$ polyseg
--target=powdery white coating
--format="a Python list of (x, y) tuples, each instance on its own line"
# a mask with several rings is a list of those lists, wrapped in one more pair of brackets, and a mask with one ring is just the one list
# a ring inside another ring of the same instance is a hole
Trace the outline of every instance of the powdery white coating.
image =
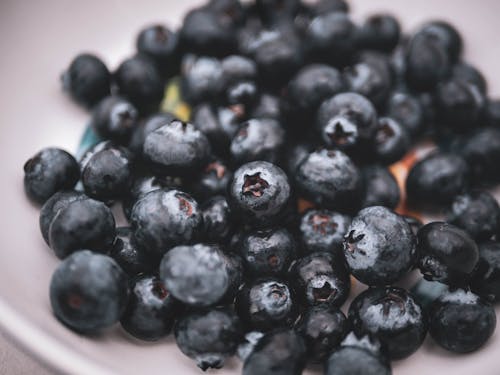
[(409, 323), (417, 325), (421, 321), (422, 313), (421, 308), (411, 299), (406, 299), (404, 308), (407, 312), (405, 315), (399, 305), (391, 302), (389, 305), (382, 303), (375, 304), (369, 307), (363, 312), (361, 316), (367, 327), (371, 330), (375, 330), (386, 327), (396, 329), (405, 328)]
[(260, 340), (264, 335), (264, 333), (257, 331), (251, 331), (245, 335), (245, 340), (239, 345), (237, 350), (237, 354), (241, 361), (245, 361), (250, 355)]
[(463, 304), (476, 304), (480, 298), (478, 296), (470, 291), (466, 291), (462, 289), (456, 289), (458, 290), (448, 292), (442, 295), (439, 299), (441, 302), (445, 302)]
[(344, 339), (339, 346), (346, 347), (358, 347), (364, 349), (373, 353), (378, 353), (380, 350), (380, 343), (377, 341), (371, 340), (369, 335), (365, 335), (359, 338), (354, 332), (350, 332)]

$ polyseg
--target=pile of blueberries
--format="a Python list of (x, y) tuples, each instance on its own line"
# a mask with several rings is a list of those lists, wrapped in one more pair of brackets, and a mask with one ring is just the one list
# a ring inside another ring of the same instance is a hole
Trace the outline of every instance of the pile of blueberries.
[[(119, 322), (125, 331), (137, 338), (153, 342), (173, 331), (178, 347), (202, 369), (222, 367), (226, 358), (236, 353), (244, 360), (243, 375), (301, 374), (307, 363), (325, 364), (325, 374), (391, 374), (390, 361), (408, 357), (420, 347), (428, 331), (436, 343), (451, 352), (466, 353), (482, 347), (495, 331), (496, 317), (491, 303), (500, 298), (500, 207), (486, 189), (500, 182), (500, 101), (488, 98), (486, 81), (477, 69), (462, 60), (462, 38), (455, 28), (442, 20), (426, 23), (411, 35), (403, 33), (396, 18), (386, 14), (373, 15), (357, 26), (351, 19), (344, 0), (258, 0), (242, 3), (237, 0), (212, 0), (187, 14), (178, 32), (161, 25), (148, 26), (138, 34), (136, 55), (125, 60), (112, 74), (98, 57), (86, 53), (76, 57), (63, 75), (63, 86), (75, 101), (92, 110), (91, 127), (103, 141), (88, 149), (79, 161), (63, 150), (47, 147), (25, 163), (25, 193), (41, 207), (40, 226), (43, 238), (62, 262), (51, 279), (50, 300), (55, 316), (69, 328), (83, 334), (97, 333)], [(400, 160), (421, 139), (433, 139), (438, 148), (413, 166), (406, 181), (407, 204), (421, 211), (443, 214), (447, 221), (422, 224), (418, 219), (393, 212), (400, 201), (400, 189), (388, 166)], [(448, 286), (431, 304), (395, 284), (416, 268), (425, 279)], [(159, 111), (167, 82), (178, 75), (183, 97), (193, 109), (189, 123), (175, 114)], [(350, 294), (351, 276), (369, 287), (351, 301), (347, 318), (340, 309)], [(119, 202), (130, 226), (117, 228), (110, 206)]]

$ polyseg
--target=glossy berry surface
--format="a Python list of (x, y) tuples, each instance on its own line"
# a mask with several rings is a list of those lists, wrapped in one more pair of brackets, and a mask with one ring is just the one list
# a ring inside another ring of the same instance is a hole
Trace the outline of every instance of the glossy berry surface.
[(83, 250), (75, 253), (62, 262), (53, 274), (50, 286), (50, 299), (53, 311), (56, 317), (67, 326), (80, 333), (95, 333), (109, 327), (117, 322), (125, 309), (129, 292), (127, 278), (118, 265), (108, 256), (93, 253), (87, 250)]
[(312, 307), (305, 313), (297, 323), (295, 327), (298, 333), (304, 337), (308, 351), (308, 362), (321, 363), (328, 358), (330, 352), (340, 344), (348, 330), (348, 322), (344, 314), (337, 308), (321, 305)]
[(400, 160), (409, 150), (411, 145), (410, 136), (406, 129), (397, 121), (389, 117), (382, 117), (378, 119), (378, 125), (375, 137), (375, 155), (380, 162), (386, 165), (392, 164)]
[(385, 285), (397, 281), (412, 268), (416, 260), (416, 239), (409, 225), (401, 216), (382, 206), (373, 206), (361, 210), (353, 219), (344, 240), (344, 254), (352, 275), (362, 282), (368, 285)]
[(269, 278), (255, 281), (251, 284), (247, 284), (240, 290), (236, 298), (235, 308), (238, 314), (246, 326), (251, 329), (263, 331), (269, 331), (279, 327), (291, 327), (298, 315), (298, 305), (292, 290), (287, 284), (276, 279)]
[(88, 198), (90, 199), (77, 200), (70, 203), (65, 207), (59, 210), (52, 220), (49, 229), (49, 243), (56, 256), (61, 259), (80, 249), (87, 249), (100, 252), (105, 252), (110, 249), (115, 238), (115, 221), (111, 211), (104, 203)]
[(283, 228), (278, 228), (274, 229), (266, 229), (243, 234), (236, 246), (236, 250), (242, 258), (246, 272), (250, 275), (254, 276), (270, 276), (284, 274), (287, 272), (288, 268), (297, 255), (297, 245), (293, 237), (289, 231)]
[(200, 209), (203, 219), (203, 237), (209, 242), (226, 243), (232, 233), (234, 226), (233, 218), (231, 212), (228, 202), (224, 196), (214, 196), (201, 205)]
[(170, 123), (177, 118), (172, 114), (168, 112), (161, 112), (150, 115), (146, 118), (138, 123), (133, 132), (127, 147), (135, 156), (142, 157), (143, 155), (143, 148), (145, 139), (147, 135), (164, 125), (170, 124)]
[(176, 342), (180, 350), (187, 356), (195, 360), (198, 366), (204, 371), (210, 368), (219, 368), (223, 367), (225, 359), (235, 353), (237, 346), (243, 337), (243, 331), (238, 317), (233, 311), (228, 308), (216, 308), (190, 312), (179, 320), (175, 327), (175, 336)]
[(148, 274), (153, 272), (156, 270), (158, 262), (153, 259), (144, 251), (139, 249), (135, 242), (131, 228), (127, 227), (116, 228), (116, 237), (109, 254), (127, 274), (128, 276), (133, 277), (144, 273)]
[(176, 33), (171, 31), (168, 27), (160, 24), (156, 24), (145, 28), (138, 35), (136, 43), (137, 49), (140, 53), (146, 55), (154, 61), (158, 69), (164, 76), (175, 72), (175, 66), (177, 58), (176, 54), (178, 47), (178, 37)]
[(417, 236), (418, 240), (419, 267), (425, 278), (428, 280), (438, 281), (452, 285), (459, 284), (466, 282), (476, 265), (479, 257), (477, 245), (471, 237), (463, 230), (451, 224), (440, 222), (431, 222), (420, 229)]
[(469, 291), (465, 291), (461, 289), (443, 294), (431, 305), (429, 313), (429, 333), (437, 344), (450, 351), (457, 353), (466, 353), (474, 351), (478, 349), (484, 345), (492, 335), (496, 326), (496, 318), (494, 308), (478, 296)]
[(166, 253), (162, 259), (160, 266), (160, 276), (162, 281), (173, 296), (186, 304), (194, 306), (208, 306), (213, 305), (220, 301), (230, 289), (234, 287), (233, 283), (232, 274), (234, 265), (222, 251), (218, 245), (195, 244), (188, 246), (178, 246), (171, 249)]
[(495, 241), (489, 241), (478, 244), (479, 255), (479, 259), (470, 283), (473, 291), (479, 295), (494, 301), (500, 300), (500, 244)]
[(424, 25), (417, 33), (417, 35), (421, 35), (433, 42), (438, 43), (445, 49), (450, 61), (454, 62), (459, 58), (462, 51), (463, 45), (462, 37), (457, 29), (449, 23), (445, 21), (433, 21)]
[(394, 176), (390, 171), (390, 170), (382, 166), (375, 165), (364, 167), (361, 172), (363, 177), (364, 195), (362, 202), (362, 207), (377, 206), (384, 206), (391, 209), (395, 209), (398, 204), (399, 204), (401, 196), (399, 187)]
[(354, 331), (360, 333), (369, 332), (379, 339), (383, 344), (387, 346), (388, 354), (391, 359), (399, 359), (407, 357), (417, 350), (423, 342), (427, 331), (427, 322), (422, 308), (405, 289), (394, 287), (378, 287), (369, 289), (359, 295), (354, 299), (349, 308), (349, 318), (353, 325)]
[(93, 114), (91, 122), (92, 127), (97, 134), (102, 138), (112, 140), (120, 144), (125, 144), (131, 136), (137, 124), (138, 118), (138, 112), (135, 106), (125, 99), (120, 97), (110, 96), (101, 101), (95, 108)]
[(463, 146), (463, 155), (469, 166), (473, 181), (477, 185), (490, 185), (500, 182), (500, 174), (497, 167), (500, 160), (500, 131), (495, 128), (484, 128), (467, 138)]
[(223, 68), (220, 60), (208, 57), (201, 57), (197, 58), (189, 56), (183, 61), (183, 68), (184, 72), (182, 84), (182, 93), (189, 102), (193, 104), (207, 101), (208, 103), (216, 96), (222, 93), (224, 86)]
[(26, 195), (32, 200), (39, 204), (45, 203), (52, 195), (61, 190), (72, 189), (78, 181), (80, 174), (78, 164), (73, 156), (63, 150), (55, 148), (45, 148), (36, 154), (24, 164), (24, 187)]
[(179, 301), (175, 300), (162, 283), (158, 277), (154, 276), (139, 276), (133, 283), (128, 303), (126, 308), (120, 320), (122, 327), (131, 335), (142, 340), (149, 341), (155, 341), (167, 335), (170, 331), (181, 310), (181, 305)]
[(189, 187), (189, 189), (195, 197), (199, 198), (202, 200), (218, 195), (224, 195), (231, 180), (233, 175), (232, 171), (229, 168), (224, 161), (216, 159), (209, 162), (197, 176), (193, 180)]
[(242, 221), (254, 224), (261, 227), (269, 225), (275, 222), (281, 218), (287, 208), (291, 195), (291, 191), (288, 179), (285, 173), (278, 167), (270, 163), (262, 161), (257, 161), (245, 164), (235, 171), (233, 178), (228, 188), (230, 206)]
[(63, 73), (61, 78), (63, 87), (73, 98), (77, 102), (87, 107), (92, 107), (105, 97), (110, 94), (111, 80), (111, 74), (106, 66), (97, 56), (90, 54), (80, 54), (73, 59), (66, 72)]
[(336, 212), (324, 209), (318, 210), (312, 209), (305, 212), (302, 216), (299, 229), (300, 233), (300, 238), (303, 246), (303, 250), (307, 253), (322, 252), (338, 253), (342, 251), (342, 242), (351, 221), (351, 217)]
[(306, 359), (306, 346), (302, 337), (292, 330), (279, 330), (269, 333), (260, 339), (252, 352), (244, 362), (242, 374), (247, 375), (273, 374), (274, 375), (300, 375), (305, 367)]
[(385, 52), (389, 52), (393, 50), (399, 42), (401, 31), (400, 25), (397, 19), (393, 16), (389, 14), (376, 14), (367, 18), (358, 31), (357, 43), (363, 48)]
[(310, 254), (298, 260), (292, 266), (290, 273), (291, 279), (298, 298), (300, 299), (303, 304), (311, 306), (318, 305), (341, 306), (346, 300), (349, 294), (350, 288), (350, 278), (343, 257), (339, 254), (334, 254), (323, 252), (319, 252)]
[(145, 195), (137, 201), (132, 210), (130, 221), (136, 243), (139, 248), (147, 252), (156, 258), (160, 257), (171, 248), (177, 245), (191, 243), (197, 239), (201, 232), (202, 218), (197, 202), (187, 194), (177, 190), (158, 189), (151, 192)]
[(398, 122), (411, 136), (419, 135), (426, 126), (424, 109), (419, 99), (415, 96), (405, 92), (399, 91), (394, 91), (388, 99), (386, 111), (386, 116), (391, 118)]

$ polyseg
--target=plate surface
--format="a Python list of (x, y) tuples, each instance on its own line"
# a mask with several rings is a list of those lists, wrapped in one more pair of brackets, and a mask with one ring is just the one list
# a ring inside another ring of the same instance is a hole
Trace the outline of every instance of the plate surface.
[[(163, 22), (176, 27), (186, 10), (201, 1), (150, 0), (141, 2), (126, 0), (102, 2), (97, 0), (75, 1), (57, 0), (35, 1), (2, 0), (0, 4), (0, 44), (2, 55), (0, 66), (0, 159), (1, 163), (0, 204), (0, 236), (2, 243), (0, 254), (0, 324), (7, 335), (33, 356), (60, 372), (76, 374), (169, 374), (183, 375), (200, 373), (193, 363), (179, 352), (171, 337), (157, 344), (143, 344), (128, 338), (117, 328), (99, 337), (89, 338), (78, 336), (60, 325), (52, 316), (48, 299), (48, 286), (50, 277), (58, 262), (44, 243), (38, 230), (38, 209), (26, 200), (22, 188), (22, 165), (30, 156), (43, 147), (56, 146), (75, 152), (89, 115), (70, 102), (60, 91), (58, 77), (74, 55), (82, 51), (97, 52), (113, 69), (124, 58), (133, 53), (135, 35), (142, 25), (154, 22)], [(463, 0), (353, 0), (351, 4), (355, 20), (375, 11), (387, 11), (397, 15), (407, 31), (427, 19), (444, 18), (459, 26), (465, 39), (467, 59), (481, 68), (488, 80), (490, 94), (500, 96), (499, 48), (495, 40), (500, 31), (500, 2), (493, 0), (474, 2)], [(483, 350), (470, 355), (454, 356), (440, 349), (429, 339), (411, 359), (393, 363), (394, 375), (441, 374), (468, 375), (479, 372), (483, 375), (492, 375), (500, 372), (496, 365), (500, 348), (500, 334), (496, 333)], [(232, 360), (218, 374), (223, 375), (240, 373), (238, 360)]]

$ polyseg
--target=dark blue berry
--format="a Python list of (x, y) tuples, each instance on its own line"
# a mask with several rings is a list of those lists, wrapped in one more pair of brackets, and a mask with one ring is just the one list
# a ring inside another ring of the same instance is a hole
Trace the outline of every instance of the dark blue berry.
[(132, 230), (128, 227), (121, 227), (116, 229), (116, 237), (109, 254), (128, 275), (132, 277), (141, 274), (154, 272), (157, 268), (158, 262), (153, 259), (145, 252), (139, 249), (135, 243)]
[(375, 155), (380, 162), (386, 165), (392, 164), (400, 160), (409, 150), (411, 146), (410, 133), (396, 120), (389, 117), (382, 117), (378, 119), (378, 127), (375, 135), (374, 142)]
[(179, 43), (177, 34), (164, 25), (158, 24), (149, 26), (140, 31), (137, 38), (136, 44), (138, 52), (147, 56), (154, 61), (158, 69), (163, 75), (167, 76), (176, 72), (177, 68), (178, 58), (177, 52)]
[(467, 138), (461, 150), (463, 156), (467, 162), (472, 176), (472, 180), (475, 185), (488, 185), (497, 183), (500, 179), (500, 175), (498, 166), (500, 162), (500, 131), (495, 128), (484, 128)]
[(479, 254), (479, 259), (470, 283), (473, 291), (479, 295), (494, 301), (500, 301), (500, 245), (498, 242), (489, 241), (478, 244)]
[(480, 71), (473, 66), (463, 62), (461, 62), (454, 65), (452, 72), (452, 77), (456, 80), (461, 80), (476, 86), (483, 95), (487, 94), (488, 89), (486, 80)]
[(397, 45), (399, 41), (401, 33), (401, 28), (397, 19), (393, 16), (389, 14), (376, 14), (367, 18), (361, 26), (358, 32), (357, 40), (358, 46), (364, 49), (376, 50), (384, 52), (391, 52)]
[(219, 195), (211, 198), (201, 205), (201, 212), (203, 219), (203, 235), (206, 241), (210, 242), (223, 243), (227, 243), (234, 227), (233, 219), (229, 205), (225, 197)]
[(375, 165), (365, 167), (361, 170), (364, 181), (364, 196), (362, 202), (362, 207), (377, 206), (384, 206), (391, 209), (395, 209), (400, 200), (400, 190), (396, 180), (390, 170), (384, 167)]
[(425, 126), (425, 119), (424, 110), (421, 103), (418, 98), (408, 93), (396, 91), (389, 97), (386, 111), (386, 115), (399, 123), (409, 134), (413, 136), (421, 134)]
[(202, 57), (186, 56), (183, 61), (182, 92), (184, 97), (192, 104), (208, 101), (212, 101), (224, 90), (224, 73), (221, 61), (215, 58), (207, 57)]
[(223, 160), (219, 159), (214, 159), (207, 164), (202, 171), (194, 179), (189, 186), (189, 190), (194, 196), (202, 201), (217, 195), (225, 195), (230, 181), (231, 181), (233, 174)]
[(120, 97), (110, 96), (101, 101), (95, 108), (91, 122), (91, 126), (98, 135), (104, 139), (108, 139), (121, 144), (126, 144), (137, 126), (138, 116), (138, 111), (130, 102)]

